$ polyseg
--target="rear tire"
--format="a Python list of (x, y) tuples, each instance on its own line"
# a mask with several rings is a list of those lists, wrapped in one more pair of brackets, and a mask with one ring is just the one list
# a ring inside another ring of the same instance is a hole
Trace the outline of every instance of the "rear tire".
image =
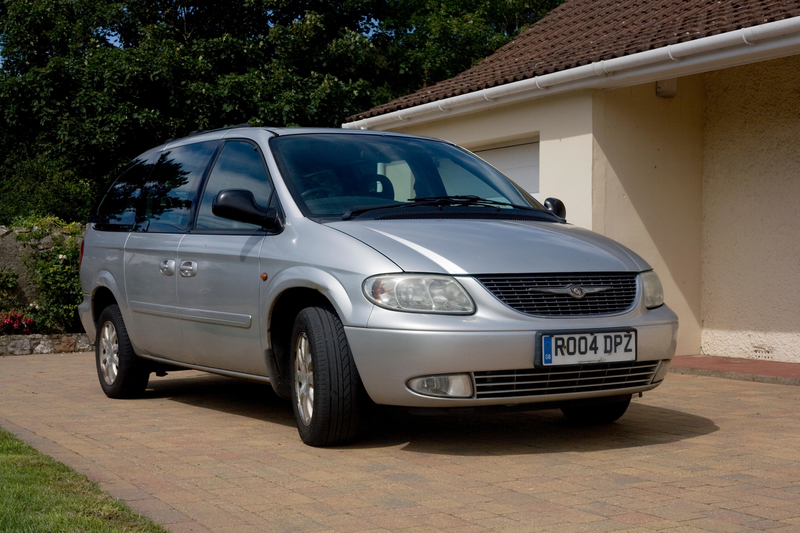
[(290, 358), (292, 382), (291, 391), (293, 408), (300, 436), (305, 444), (317, 447), (339, 445), (352, 441), (356, 436), (360, 417), (366, 395), (350, 351), (342, 323), (332, 308), (324, 307), (310, 307), (304, 309), (298, 314), (293, 328)]
[(606, 424), (614, 422), (623, 416), (629, 406), (632, 397), (629, 397), (625, 400), (611, 403), (607, 403), (595, 405), (562, 407), (562, 412), (569, 421), (579, 425), (593, 425)]
[(150, 371), (146, 362), (135, 354), (129, 339), (125, 325), (118, 305), (110, 305), (103, 310), (98, 321), (97, 334), (95, 342), (96, 364), (99, 381), (104, 392), (109, 398), (122, 399), (138, 397), (145, 391), (149, 378)]

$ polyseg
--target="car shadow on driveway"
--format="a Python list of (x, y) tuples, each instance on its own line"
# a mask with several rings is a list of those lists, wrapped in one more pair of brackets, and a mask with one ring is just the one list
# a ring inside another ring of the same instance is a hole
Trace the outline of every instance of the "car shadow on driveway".
[[(566, 451), (589, 452), (655, 445), (680, 441), (716, 432), (719, 428), (712, 420), (687, 412), (649, 405), (634, 400), (624, 416), (615, 423), (597, 426), (577, 426), (567, 421), (559, 410), (460, 411), (449, 414), (419, 415), (400, 408), (373, 406), (364, 414), (357, 442), (340, 448), (365, 449), (401, 446), (403, 450), (410, 452), (464, 456), (562, 453)], [(290, 402), (275, 395), (270, 385), (210, 374), (194, 372), (185, 376), (181, 373), (172, 374), (167, 378), (152, 378), (143, 399), (167, 399), (196, 407), (243, 416), (286, 426), (296, 426)]]
[(270, 384), (254, 382), (202, 372), (188, 371), (169, 372), (168, 378), (159, 378), (152, 376), (142, 399), (167, 399), (184, 404), (231, 414), (250, 417), (261, 421), (295, 427), (295, 421), (290, 401), (277, 397)]
[(615, 423), (596, 426), (579, 426), (568, 422), (559, 410), (474, 412), (467, 414), (421, 416), (394, 409), (376, 408), (362, 424), (362, 437), (351, 447), (362, 448), (378, 448), (406, 443), (403, 450), (414, 452), (463, 456), (561, 453), (567, 451), (588, 452), (664, 444), (713, 433), (720, 428), (711, 420), (694, 414), (633, 402), (624, 416)]

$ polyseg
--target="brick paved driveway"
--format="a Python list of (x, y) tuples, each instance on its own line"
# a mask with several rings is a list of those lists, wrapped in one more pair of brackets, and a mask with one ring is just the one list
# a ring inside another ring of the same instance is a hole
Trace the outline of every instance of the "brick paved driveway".
[(269, 387), (189, 371), (152, 379), (146, 399), (127, 401), (107, 400), (97, 383), (92, 354), (0, 357), (0, 425), (99, 482), (102, 488), (173, 531), (249, 532), (374, 531), (612, 531), (729, 532), (759, 530), (800, 532), (800, 387), (753, 383), (698, 376), (669, 375), (665, 385), (635, 401), (621, 422), (602, 428), (571, 428), (556, 411), (478, 416), (423, 417), (383, 410), (369, 418), (370, 431), (356, 445), (335, 449), (306, 448), (297, 437), (289, 403), (276, 398)]

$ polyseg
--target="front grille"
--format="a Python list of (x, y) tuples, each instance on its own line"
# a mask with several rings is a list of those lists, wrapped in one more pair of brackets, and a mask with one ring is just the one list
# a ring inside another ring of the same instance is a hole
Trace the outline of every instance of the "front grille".
[[(636, 273), (578, 273), (576, 274), (522, 274), (480, 275), (475, 277), (482, 285), (504, 303), (516, 310), (530, 315), (543, 316), (594, 316), (618, 313), (629, 309), (633, 304), (637, 291)], [(573, 285), (584, 287), (609, 287), (601, 292), (586, 294), (579, 300), (570, 294), (556, 294), (548, 292), (541, 292), (536, 289), (565, 289)]]
[(569, 393), (602, 391), (629, 388), (648, 385), (651, 381), (658, 365), (658, 361), (610, 363), (560, 367), (536, 368), (515, 370), (474, 372), (477, 398), (506, 398), (528, 396), (544, 396)]

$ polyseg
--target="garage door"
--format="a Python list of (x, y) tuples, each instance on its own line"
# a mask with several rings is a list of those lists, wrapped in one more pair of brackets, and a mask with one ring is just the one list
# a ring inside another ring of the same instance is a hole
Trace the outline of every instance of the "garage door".
[(539, 142), (528, 143), (505, 147), (473, 151), (479, 156), (488, 162), (539, 200)]

